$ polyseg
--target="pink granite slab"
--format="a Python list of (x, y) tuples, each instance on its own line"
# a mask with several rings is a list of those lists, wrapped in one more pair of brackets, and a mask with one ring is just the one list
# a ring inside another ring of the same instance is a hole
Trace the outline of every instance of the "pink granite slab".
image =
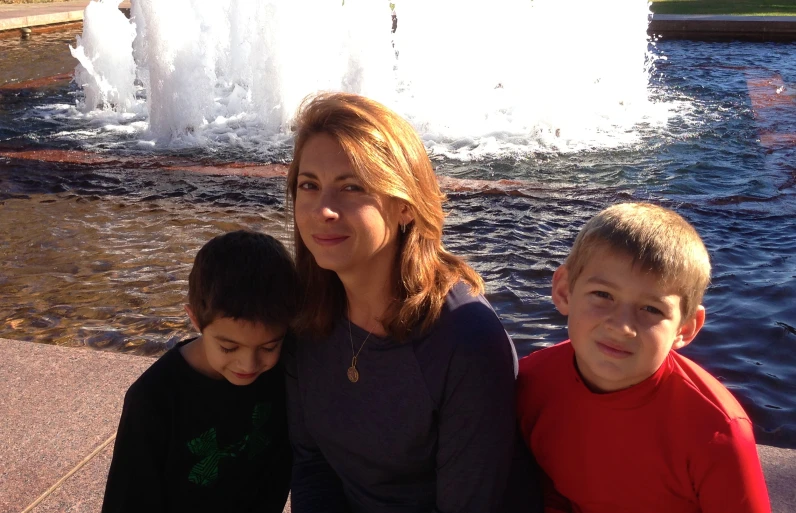
[(71, 476), (41, 502), (31, 510), (31, 513), (98, 513), (101, 508), (105, 484), (113, 452), (113, 444), (111, 443), (87, 463), (77, 472)]
[(772, 513), (791, 513), (796, 512), (796, 450), (758, 445), (758, 451), (768, 486), (772, 509)]
[(155, 359), (79, 348), (67, 348), (29, 342), (19, 342), (0, 339), (0, 511), (21, 511), (72, 469), (95, 449), (115, 433), (125, 391), (134, 381)]

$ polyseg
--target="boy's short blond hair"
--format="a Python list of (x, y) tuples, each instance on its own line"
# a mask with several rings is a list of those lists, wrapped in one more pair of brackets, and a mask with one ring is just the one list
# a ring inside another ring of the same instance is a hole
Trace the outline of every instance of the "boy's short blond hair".
[(704, 293), (710, 281), (711, 266), (708, 253), (698, 233), (683, 217), (671, 210), (649, 203), (620, 203), (605, 209), (588, 221), (578, 234), (565, 264), (569, 275), (570, 289), (589, 260), (597, 251), (606, 249), (630, 256), (634, 266), (638, 265), (644, 271), (654, 273), (665, 284), (674, 286), (681, 299), (681, 312), (683, 320), (691, 318), (702, 301)]

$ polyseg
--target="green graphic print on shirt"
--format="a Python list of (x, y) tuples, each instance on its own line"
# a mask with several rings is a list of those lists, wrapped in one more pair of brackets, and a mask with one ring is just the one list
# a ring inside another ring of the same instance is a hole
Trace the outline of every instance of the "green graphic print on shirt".
[(187, 443), (188, 448), (192, 454), (200, 458), (200, 461), (193, 466), (188, 476), (189, 481), (200, 486), (210, 486), (218, 479), (219, 465), (223, 458), (235, 458), (245, 454), (250, 461), (260, 454), (270, 445), (271, 439), (265, 428), (271, 413), (271, 405), (266, 403), (257, 403), (254, 408), (252, 415), (252, 425), (250, 433), (244, 436), (240, 442), (234, 443), (220, 449), (216, 437), (216, 428), (212, 428)]

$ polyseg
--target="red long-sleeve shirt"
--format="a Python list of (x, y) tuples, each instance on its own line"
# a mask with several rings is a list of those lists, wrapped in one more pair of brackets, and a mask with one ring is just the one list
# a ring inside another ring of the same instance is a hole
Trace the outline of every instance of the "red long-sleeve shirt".
[(658, 371), (645, 381), (627, 389), (607, 394), (592, 393), (584, 384), (575, 366), (572, 346), (568, 341), (532, 354), (521, 360), (518, 381), (518, 411), (523, 437), (547, 476), (546, 511), (571, 511), (577, 513), (770, 513), (770, 503), (753, 436), (752, 425), (743, 409), (727, 389), (694, 362), (672, 351)]

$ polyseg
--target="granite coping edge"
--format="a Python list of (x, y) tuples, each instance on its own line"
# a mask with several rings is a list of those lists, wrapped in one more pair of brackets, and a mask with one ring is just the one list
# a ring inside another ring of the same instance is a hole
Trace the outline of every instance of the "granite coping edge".
[(0, 31), (11, 30), (44, 25), (58, 24), (83, 20), (83, 10), (78, 11), (69, 11), (57, 13), (25, 16), (13, 18), (0, 19)]
[[(50, 25), (57, 25), (67, 23), (82, 22), (85, 8), (89, 0), (76, 1), (69, 1), (60, 6), (50, 3), (16, 4), (9, 5), (4, 9), (0, 9), (0, 32)], [(122, 12), (129, 16), (130, 6), (130, 0), (125, 0), (118, 6)]]
[(19, 511), (43, 496), (53, 493), (73, 474), (78, 471), (115, 438), (124, 395), (130, 384), (153, 363), (155, 359), (114, 352), (61, 346), (34, 342), (0, 339), (0, 442), (0, 511)]

